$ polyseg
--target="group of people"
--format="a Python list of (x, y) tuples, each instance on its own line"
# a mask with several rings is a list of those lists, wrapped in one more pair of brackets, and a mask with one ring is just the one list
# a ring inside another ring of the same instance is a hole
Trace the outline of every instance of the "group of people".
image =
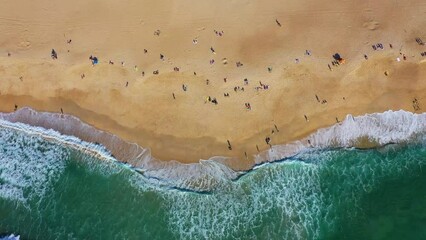
[(214, 30), (214, 32), (216, 35), (217, 36), (222, 37), (224, 33), (224, 31), (220, 31)]
[[(340, 55), (336, 53), (333, 57), (335, 59), (330, 63), (334, 66), (341, 65), (344, 61), (344, 59), (340, 57)], [(259, 85), (254, 88), (256, 90), (268, 90), (270, 85), (263, 84), (260, 80)], [(371, 46), (374, 51), (381, 50), (385, 49), (382, 43), (372, 44)], [(414, 110), (416, 111), (420, 110), (419, 101), (416, 98), (412, 101)], [(99, 61), (97, 57), (91, 55), (89, 58), (92, 64), (93, 65), (97, 65)], [(206, 100), (211, 103), (218, 105), (218, 100), (214, 97), (208, 96)], [(327, 104), (327, 100), (318, 98), (318, 95), (315, 95), (317, 102), (323, 104)], [(52, 59), (57, 59), (58, 55), (54, 48), (52, 49), (51, 54)], [(235, 92), (241, 91), (244, 92), (244, 87), (236, 86), (233, 88)], [(225, 32), (214, 30), (214, 33), (218, 36), (222, 37)], [(246, 110), (251, 110), (252, 108), (249, 102), (244, 103)], [(268, 135), (265, 139), (266, 144), (271, 145), (271, 139)], [(237, 68), (241, 68), (244, 64), (239, 61), (235, 62)], [(249, 85), (249, 80), (245, 77), (242, 84), (246, 86)], [(420, 45), (424, 45), (423, 41), (420, 38), (416, 38), (416, 42)], [(310, 56), (312, 54), (311, 50), (305, 50), (305, 55)], [(212, 54), (216, 54), (216, 49), (211, 46), (210, 51)], [(228, 149), (232, 150), (231, 142), (227, 139)], [(185, 93), (187, 90), (187, 85), (182, 84), (182, 89)], [(160, 30), (156, 30), (153, 35), (159, 36), (161, 32)], [(175, 66), (173, 69), (174, 72), (179, 72), (180, 68)], [(160, 60), (164, 61), (166, 57), (162, 54), (160, 54)], [(271, 132), (274, 133), (279, 131), (276, 125), (273, 125), (276, 127)], [(209, 59), (211, 65), (215, 64), (215, 59)], [(159, 74), (159, 70), (154, 70), (153, 72), (154, 76)], [(222, 60), (223, 64), (227, 64), (228, 60), (225, 58)], [(272, 71), (272, 67), (267, 67), (267, 70), (270, 74)], [(276, 19), (276, 24), (281, 28), (281, 23)], [(193, 39), (193, 44), (198, 44), (198, 39)], [(224, 97), (230, 97), (229, 93), (224, 92)], [(308, 116), (304, 114), (305, 121), (309, 122)], [(422, 52), (420, 56), (426, 56), (426, 52)], [(365, 53), (364, 56), (365, 60), (368, 60), (368, 57)], [(148, 53), (148, 49), (144, 49), (144, 54)], [(401, 53), (405, 61), (406, 59), (406, 55)], [(206, 79), (206, 85), (209, 85), (209, 79)], [(227, 77), (223, 78), (225, 84), (227, 81)], [(173, 99), (176, 99), (175, 93), (172, 94)], [(110, 60), (109, 64), (113, 65), (114, 62)], [(82, 73), (81, 77), (82, 79), (86, 76)], [(393, 48), (392, 44), (388, 44), (390, 48)], [(300, 59), (295, 59), (296, 63), (298, 63)], [(68, 40), (67, 43), (70, 44), (72, 40)], [(330, 64), (328, 64), (329, 69), (332, 70)], [(336, 116), (336, 122), (339, 122), (338, 118)], [(135, 70), (138, 71), (137, 66), (135, 66)], [(126, 82), (126, 87), (128, 86), (129, 82)], [(142, 70), (142, 77), (145, 74)], [(259, 151), (258, 145), (256, 145), (257, 150)], [(197, 76), (196, 72), (194, 72), (194, 76)], [(15, 104), (15, 110), (18, 108)], [(124, 62), (122, 62), (122, 66), (124, 66)]]
[(212, 97), (208, 96), (207, 99), (207, 101), (212, 103), (216, 105), (218, 104), (218, 102), (216, 98), (214, 97)]
[[(95, 56), (90, 55), (89, 60), (91, 61), (92, 65), (94, 65), (98, 64), (99, 61), (97, 57)], [(111, 61), (110, 62), (111, 64)]]
[[(372, 45), (373, 50), (376, 50), (374, 51), (379, 50), (381, 49), (382, 51), (384, 48), (383, 44), (382, 43), (379, 43)], [(390, 46), (392, 46), (391, 44)]]
[(254, 88), (257, 90), (262, 90), (260, 89), (267, 90), (269, 89), (269, 85), (263, 84), (260, 80), (259, 83), (260, 86)]

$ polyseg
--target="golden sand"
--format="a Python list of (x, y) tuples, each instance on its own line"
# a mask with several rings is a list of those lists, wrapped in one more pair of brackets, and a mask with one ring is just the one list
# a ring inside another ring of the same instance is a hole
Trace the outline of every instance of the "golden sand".
[[(283, 144), (302, 138), (317, 129), (339, 122), (348, 114), (355, 115), (401, 109), (420, 112), (426, 107), (426, 58), (420, 55), (426, 48), (415, 41), (417, 37), (426, 41), (426, 4), (422, 0), (399, 1), (337, 1), (323, 0), (247, 1), (243, 0), (227, 1), (149, 1), (143, 0), (105, 1), (32, 1), (17, 0), (1, 3), (0, 16), (0, 112), (11, 112), (17, 107), (28, 106), (39, 111), (60, 112), (71, 114), (98, 128), (115, 134), (126, 140), (151, 148), (153, 156), (159, 159), (195, 162), (215, 156), (235, 157), (227, 164), (235, 169), (245, 169), (253, 164), (252, 155), (269, 148), (264, 139), (269, 136), (272, 145)], [(336, 66), (332, 65), (334, 53), (339, 53), (346, 63)], [(93, 67), (89, 59), (90, 55), (98, 57), (101, 62)], [(58, 53), (58, 59), (53, 60), (50, 55), (52, 48)], [(413, 109), (413, 99), (418, 99), (420, 110)], [(384, 49), (373, 50), (372, 45), (382, 43)], [(217, 99), (217, 105), (206, 100), (209, 96)], [(228, 149), (227, 139), (231, 142), (232, 150)], [(235, 92), (234, 87), (245, 88)], [(251, 111), (244, 106), (249, 102)], [(260, 83), (269, 87), (264, 90)], [(244, 64), (237, 68), (237, 62)]]

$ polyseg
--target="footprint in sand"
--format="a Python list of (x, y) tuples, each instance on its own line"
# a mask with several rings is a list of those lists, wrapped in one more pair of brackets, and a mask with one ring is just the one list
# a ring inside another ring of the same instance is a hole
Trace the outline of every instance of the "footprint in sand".
[(31, 47), (31, 43), (28, 41), (23, 41), (18, 44), (18, 48), (20, 48), (27, 49)]
[(375, 21), (372, 20), (372, 21), (365, 22), (363, 25), (363, 27), (373, 31), (374, 30), (378, 29), (380, 25), (379, 22)]

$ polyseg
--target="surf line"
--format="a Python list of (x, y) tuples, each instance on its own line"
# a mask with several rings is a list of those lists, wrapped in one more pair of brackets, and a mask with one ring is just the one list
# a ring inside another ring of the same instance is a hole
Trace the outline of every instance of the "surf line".
[[(154, 177), (145, 176), (145, 169), (134, 167), (130, 164), (119, 161), (111, 155), (106, 147), (100, 144), (93, 143), (84, 141), (74, 136), (64, 135), (57, 131), (52, 129), (48, 129), (19, 122), (14, 123), (0, 118), (0, 127), (21, 132), (33, 136), (39, 136), (47, 141), (64, 145), (86, 154), (108, 162), (122, 166), (136, 173), (144, 179), (152, 187), (158, 187), (162, 189), (173, 190), (188, 192), (201, 193), (208, 194), (208, 191), (195, 191), (191, 189), (183, 188), (170, 185), (163, 179)], [(95, 149), (99, 147), (104, 149)]]
[[(71, 139), (66, 139), (60, 138), (65, 136), (52, 129), (48, 130), (40, 127), (33, 126), (23, 123), (14, 123), (1, 119), (0, 120), (0, 127), (17, 131), (25, 133), (29, 135), (35, 136), (39, 136), (48, 141), (61, 144), (82, 152), (94, 157), (114, 163), (117, 163), (126, 166), (130, 169), (134, 170), (138, 170), (137, 173), (143, 174), (143, 169), (136, 168), (128, 164), (122, 162), (114, 158), (103, 145), (99, 145), (105, 149), (99, 150), (93, 146), (100, 146), (95, 143), (86, 142), (74, 136), (66, 136)], [(53, 133), (53, 134), (46, 133), (43, 131), (49, 131)], [(83, 144), (89, 145), (85, 147)]]

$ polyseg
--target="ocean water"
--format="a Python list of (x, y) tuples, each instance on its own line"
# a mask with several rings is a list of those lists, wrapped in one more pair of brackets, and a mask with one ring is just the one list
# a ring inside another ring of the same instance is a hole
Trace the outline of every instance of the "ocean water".
[(67, 146), (47, 140), (39, 136), (7, 128), (0, 128), (0, 236), (19, 235), (21, 239), (426, 239), (426, 136), (420, 136), (410, 143), (392, 144), (376, 149), (362, 150), (352, 148), (322, 149), (307, 151), (279, 162), (264, 165), (234, 180), (222, 181), (221, 185), (209, 193), (201, 193), (178, 190), (156, 185), (125, 165), (114, 162), (102, 160)]

